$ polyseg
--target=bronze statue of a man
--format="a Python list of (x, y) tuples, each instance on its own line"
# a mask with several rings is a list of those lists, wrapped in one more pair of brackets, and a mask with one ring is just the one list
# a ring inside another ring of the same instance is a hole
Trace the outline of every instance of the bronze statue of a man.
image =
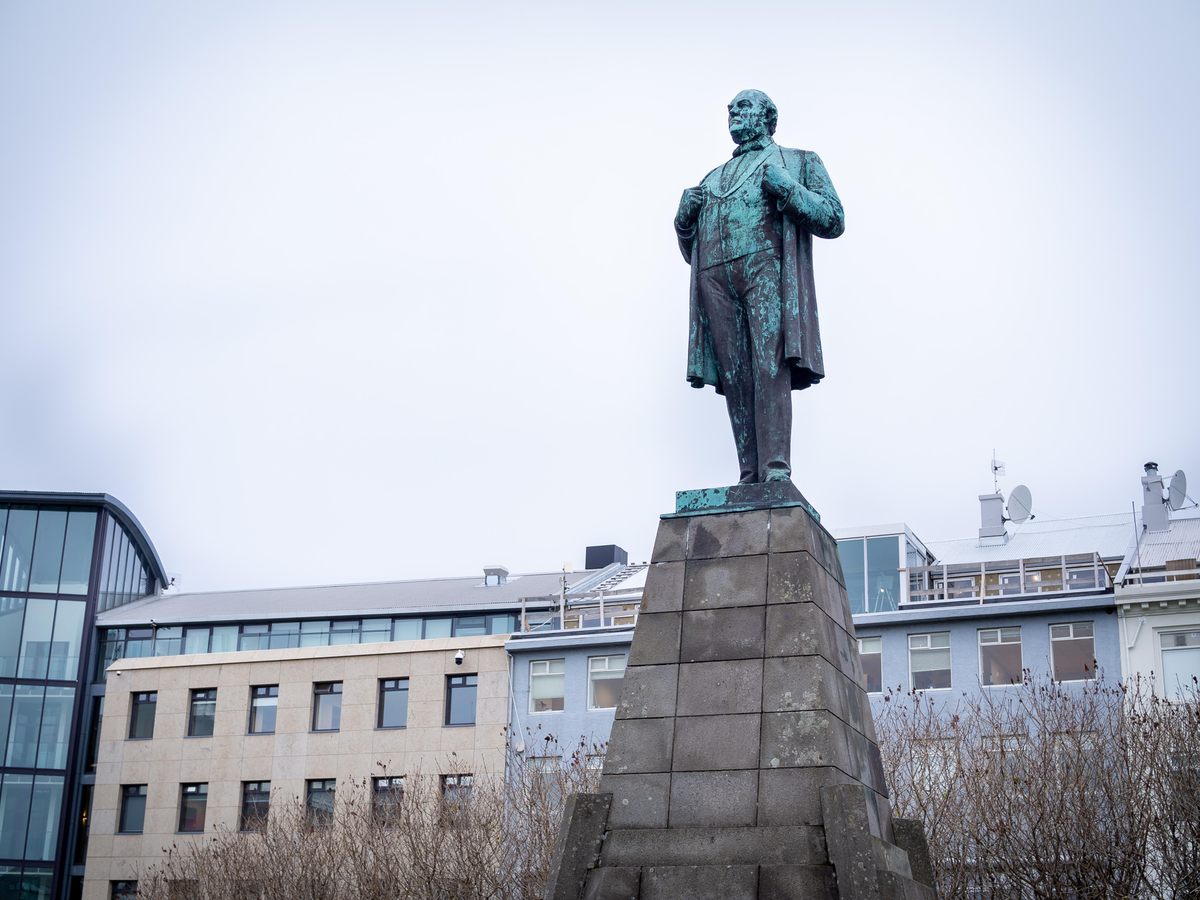
[(761, 91), (749, 90), (740, 92), (728, 106), (728, 129), (736, 145), (732, 159), (706, 175), (699, 186), (685, 189), (674, 221), (680, 247), (691, 268), (688, 380), (697, 388), (710, 385), (725, 396), (739, 459), (741, 483), (790, 480), (791, 392), (817, 384), (824, 376), (813, 276), (812, 237), (837, 238), (844, 230), (844, 211), (820, 158), (813, 152), (779, 147), (773, 140), (777, 119), (776, 105)]

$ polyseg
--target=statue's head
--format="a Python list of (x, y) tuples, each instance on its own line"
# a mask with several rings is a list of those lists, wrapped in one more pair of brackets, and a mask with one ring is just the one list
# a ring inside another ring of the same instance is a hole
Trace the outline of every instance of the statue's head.
[(730, 135), (735, 142), (740, 144), (765, 135), (773, 135), (776, 129), (778, 114), (775, 104), (764, 92), (756, 90), (745, 90), (738, 93), (728, 106), (728, 124)]

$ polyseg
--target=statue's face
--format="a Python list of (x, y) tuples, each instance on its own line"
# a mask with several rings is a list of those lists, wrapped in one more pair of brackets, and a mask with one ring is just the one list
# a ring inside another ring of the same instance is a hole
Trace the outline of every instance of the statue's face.
[(739, 144), (768, 134), (767, 111), (763, 95), (757, 91), (742, 91), (728, 104), (728, 127), (732, 139)]

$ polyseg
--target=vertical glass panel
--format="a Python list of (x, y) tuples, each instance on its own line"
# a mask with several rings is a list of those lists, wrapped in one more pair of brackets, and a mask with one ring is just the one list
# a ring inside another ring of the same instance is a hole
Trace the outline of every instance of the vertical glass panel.
[(45, 689), (45, 699), (41, 715), (41, 724), (37, 754), (37, 767), (41, 769), (66, 769), (75, 690), (69, 687), (51, 687)]
[(27, 602), (18, 667), (18, 677), (42, 679), (47, 677), (55, 607), (55, 600), (40, 598), (31, 598)]
[(209, 652), (210, 628), (188, 628), (185, 633), (183, 652), (185, 654), (199, 654)]
[(142, 833), (144, 826), (144, 819), (148, 785), (143, 784), (138, 785), (123, 785), (121, 805), (118, 827), (118, 833)]
[(865, 611), (866, 576), (864, 561), (864, 541), (859, 539), (837, 541), (838, 551), (843, 570), (850, 607), (852, 613), (861, 613)]
[(0, 761), (4, 760), (6, 756), (10, 718), (13, 702), (14, 686), (0, 684)]
[(515, 618), (512, 614), (488, 615), (488, 634), (512, 634), (516, 629)]
[(285, 648), (294, 648), (299, 646), (299, 636), (300, 628), (298, 622), (277, 622), (271, 624), (270, 629), (269, 645), (270, 649)]
[(107, 520), (103, 551), (103, 560), (98, 591), (99, 595), (99, 606), (101, 611), (107, 610), (111, 604), (111, 593), (110, 584), (115, 542), (115, 524), (110, 515)]
[(24, 598), (0, 597), (0, 677), (12, 678), (16, 674), (25, 605)]
[(900, 593), (899, 556), (899, 539), (893, 536), (871, 538), (867, 540), (867, 571), (868, 577), (866, 607), (867, 612), (895, 611), (898, 605)]
[(37, 740), (40, 724), (44, 687), (28, 685), (16, 685), (14, 691), (14, 696), (9, 731), (6, 765), (14, 767), (35, 768)]
[(468, 617), (461, 616), (456, 618), (454, 629), (455, 636), (477, 636), (487, 634), (486, 618), (482, 616)]
[(364, 619), (362, 623), (361, 643), (384, 642), (391, 640), (391, 619)]
[(191, 737), (207, 737), (213, 735), (217, 697), (217, 689), (193, 689), (191, 693), (187, 735)]
[(33, 776), (8, 773), (3, 776), (3, 783), (0, 787), (0, 858), (19, 859), (23, 858), (33, 784)]
[(97, 514), (93, 511), (74, 510), (70, 514), (67, 524), (59, 592), (67, 594), (87, 594), (92, 557), (92, 550)]
[(139, 556), (135, 548), (131, 547), (131, 551), (128, 555), (127, 568), (124, 585), (125, 603), (133, 599), (137, 589), (136, 576), (140, 565)]
[(465, 675), (461, 676), (447, 676), (447, 691), (445, 724), (449, 726), (458, 725), (471, 725), (475, 724), (477, 685), (477, 675)]
[(104, 704), (104, 696), (92, 698), (87, 737), (87, 751), (85, 771), (94, 773), (98, 760), (99, 740)]
[(64, 778), (60, 776), (37, 775), (35, 780), (25, 853), (26, 860), (48, 861), (55, 858), (56, 853), (58, 828), (63, 796)]
[(85, 601), (61, 600), (57, 602), (57, 612), (55, 617), (48, 672), (48, 678), (62, 680), (75, 680), (78, 675), (78, 669), (86, 606)]
[(181, 626), (158, 626), (155, 631), (155, 641), (154, 656), (168, 656), (179, 655), (181, 650), (183, 630)]
[(0, 590), (23, 591), (28, 590), (31, 560), (37, 514), (37, 510), (11, 509), (9, 512), (2, 555), (0, 553)]
[(131, 700), (128, 738), (132, 740), (152, 739), (156, 715), (157, 691), (136, 693), (131, 694)]
[(437, 619), (429, 619), (425, 620), (424, 636), (427, 639), (434, 638), (451, 637), (452, 631), (453, 619), (449, 618), (441, 618)]
[(418, 618), (398, 618), (393, 620), (393, 634), (392, 639), (396, 641), (419, 640), (422, 636), (422, 619)]
[(57, 593), (62, 560), (67, 515), (67, 511), (51, 510), (41, 510), (38, 519), (29, 590), (41, 592)]
[(52, 896), (51, 891), (53, 876), (51, 872), (44, 869), (33, 869), (27, 866), (24, 870), (22, 878), (22, 888), (19, 900), (51, 900)]
[(127, 630), (126, 644), (124, 654), (130, 658), (142, 658), (152, 656), (154, 649), (154, 628), (145, 628), (131, 628)]
[(331, 626), (330, 645), (359, 644), (360, 620), (345, 620), (343, 621), (334, 621)]
[(238, 651), (249, 651), (267, 649), (269, 644), (269, 626), (265, 624), (241, 625), (241, 632), (238, 642)]
[(329, 630), (330, 624), (328, 620), (320, 620), (318, 621), (306, 621), (301, 623), (301, 633), (300, 646), (307, 647), (329, 645)]
[(236, 651), (239, 631), (237, 626), (221, 626), (212, 628), (211, 648), (212, 653)]
[(112, 594), (112, 605), (119, 605), (121, 601), (123, 574), (125, 570), (127, 554), (129, 549), (129, 542), (122, 528), (118, 527), (116, 531), (117, 545), (113, 560), (114, 564), (110, 577), (110, 590)]
[(203, 832), (205, 827), (207, 797), (208, 787), (207, 783), (182, 784), (178, 831), (194, 833)]

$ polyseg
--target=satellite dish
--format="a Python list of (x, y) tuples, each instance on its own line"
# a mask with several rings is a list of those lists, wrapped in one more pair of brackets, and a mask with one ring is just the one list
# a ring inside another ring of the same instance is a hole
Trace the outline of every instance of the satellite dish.
[(1185, 473), (1181, 470), (1177, 470), (1173, 476), (1170, 483), (1168, 493), (1168, 503), (1171, 509), (1177, 511), (1182, 508), (1187, 498), (1187, 483)]
[(1029, 488), (1024, 485), (1018, 485), (1011, 493), (1008, 500), (1008, 511), (1010, 521), (1019, 524), (1023, 523), (1032, 517), (1032, 497)]

